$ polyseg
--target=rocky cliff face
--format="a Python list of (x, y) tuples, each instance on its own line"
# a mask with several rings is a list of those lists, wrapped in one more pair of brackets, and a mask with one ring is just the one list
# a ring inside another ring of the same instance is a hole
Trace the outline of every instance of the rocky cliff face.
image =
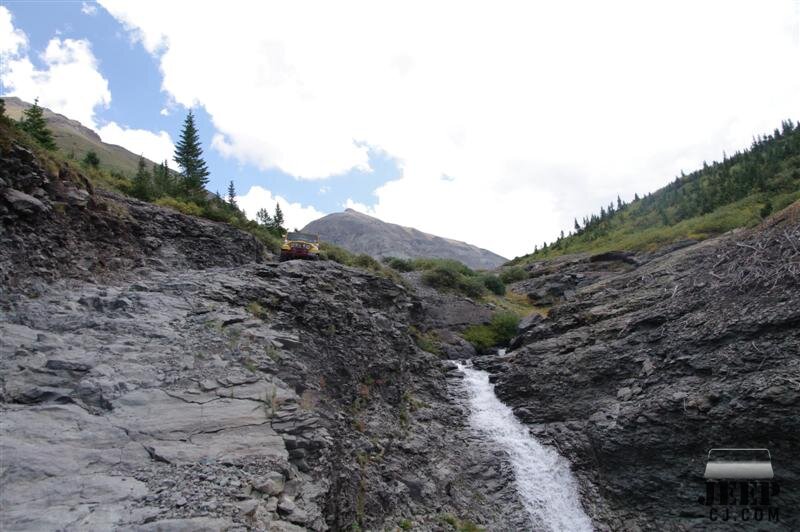
[(494, 372), (498, 394), (539, 437), (556, 445), (570, 459), (582, 483), (584, 499), (597, 524), (609, 529), (681, 530), (711, 526), (707, 512), (697, 499), (704, 494), (703, 475), (706, 451), (714, 447), (765, 447), (771, 450), (777, 479), (784, 485), (778, 501), (783, 520), (778, 525), (760, 524), (761, 528), (798, 529), (800, 463), (796, 460), (800, 446), (800, 357), (800, 206), (795, 205), (753, 230), (741, 230), (716, 239), (651, 256), (632, 257), (624, 255), (563, 259), (557, 269), (550, 262), (533, 265), (533, 278), (513, 287), (534, 296), (556, 298), (548, 319), (531, 319), (506, 356), (485, 359), (480, 364)]
[(403, 258), (436, 258), (455, 259), (474, 269), (492, 269), (504, 263), (506, 259), (496, 254), (469, 244), (428, 234), (415, 229), (388, 223), (347, 208), (345, 212), (331, 214), (309, 223), (302, 231), (319, 234), (323, 240), (340, 246), (354, 253), (365, 253), (376, 258), (391, 256)]
[(299, 530), (392, 529), (403, 523), (425, 531), (442, 528), (446, 514), (502, 531), (527, 526), (507, 464), (469, 431), (457, 388), (447, 384), (458, 376), (437, 356), (417, 348), (411, 331), (426, 324), (426, 306), (405, 287), (383, 277), (331, 263), (272, 262), (255, 239), (231, 228), (93, 189), (87, 181), (66, 169), (45, 168), (25, 147), (10, 143), (2, 150), (0, 273), (0, 455), (0, 517), (4, 530)]

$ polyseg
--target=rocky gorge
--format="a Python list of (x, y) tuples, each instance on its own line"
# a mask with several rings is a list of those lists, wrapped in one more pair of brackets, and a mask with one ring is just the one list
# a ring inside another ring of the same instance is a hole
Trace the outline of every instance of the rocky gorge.
[(800, 426), (800, 254), (800, 207), (797, 203), (751, 230), (739, 230), (701, 242), (684, 242), (653, 254), (607, 254), (596, 256), (574, 256), (530, 265), (531, 278), (516, 284), (512, 289), (527, 293), (535, 300), (551, 296), (555, 304), (546, 319), (535, 316), (525, 322), (507, 354), (479, 358), (475, 364), (491, 373), (498, 395), (540, 440), (551, 442), (569, 459), (581, 483), (583, 500), (604, 501), (589, 508), (596, 522), (614, 530), (675, 530), (741, 527), (712, 522), (697, 498), (703, 494), (703, 469), (709, 448), (769, 448), (781, 490), (779, 501), (781, 522), (752, 524), (760, 529), (798, 529)]
[[(277, 263), (255, 238), (228, 225), (200, 219), (92, 187), (87, 178), (65, 167), (51, 168), (24, 146), (12, 143), (3, 148), (0, 175), (0, 380), (0, 524), (4, 530), (504, 530), (563, 529), (555, 522), (532, 522), (511, 454), (475, 428), (474, 396), (466, 385), (473, 380), (487, 401), (489, 386), (453, 362), (470, 358), (477, 370), (486, 371), (522, 439), (528, 434), (569, 461), (578, 498), (563, 505), (586, 513), (571, 520), (601, 530), (689, 530), (710, 526), (697, 497), (702, 492), (703, 453), (713, 446), (769, 447), (785, 489), (780, 497), (782, 521), (772, 528), (797, 529), (798, 430), (800, 315), (800, 223), (797, 206), (772, 217), (760, 227), (701, 242), (687, 242), (653, 253), (573, 256), (530, 265), (527, 278), (509, 287), (551, 310), (526, 318), (508, 350), (480, 355), (458, 335), (466, 326), (488, 321), (496, 308), (421, 285), (415, 271), (396, 279), (329, 261)], [(420, 348), (419, 335), (431, 333), (441, 343), (435, 351)], [(525, 440), (514, 448), (541, 450)]]

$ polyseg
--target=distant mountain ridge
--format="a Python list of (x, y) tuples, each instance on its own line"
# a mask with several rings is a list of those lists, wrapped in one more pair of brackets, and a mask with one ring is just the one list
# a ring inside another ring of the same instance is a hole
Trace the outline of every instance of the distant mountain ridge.
[[(128, 177), (135, 175), (138, 167), (139, 154), (135, 154), (120, 146), (103, 142), (99, 135), (94, 131), (77, 121), (42, 107), (44, 117), (49, 127), (53, 132), (54, 138), (60, 150), (67, 154), (74, 154), (75, 159), (80, 160), (90, 151), (94, 151), (98, 156), (103, 167), (122, 174)], [(33, 105), (14, 96), (2, 96), (6, 109), (6, 115), (18, 121), (25, 110)], [(148, 160), (148, 167), (152, 166), (153, 162)]]
[(425, 233), (416, 229), (386, 222), (351, 209), (347, 209), (343, 212), (330, 214), (312, 222), (304, 227), (302, 231), (319, 234), (322, 240), (335, 244), (355, 253), (365, 253), (376, 258), (391, 256), (402, 258), (434, 258), (455, 259), (474, 269), (492, 269), (508, 261), (504, 257), (470, 244)]

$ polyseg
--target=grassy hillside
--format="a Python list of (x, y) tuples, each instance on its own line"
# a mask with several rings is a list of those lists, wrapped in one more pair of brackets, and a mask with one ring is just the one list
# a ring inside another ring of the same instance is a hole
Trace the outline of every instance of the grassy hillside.
[[(93, 151), (98, 155), (102, 168), (119, 176), (132, 177), (136, 173), (138, 166), (139, 154), (135, 154), (120, 146), (104, 143), (96, 133), (78, 122), (44, 108), (44, 116), (58, 146), (60, 150), (66, 157), (79, 161), (83, 159), (88, 152)], [(6, 111), (5, 115), (14, 120), (18, 120), (22, 117), (22, 113), (32, 105), (15, 97), (4, 97)], [(148, 161), (148, 167), (152, 166), (152, 162)]]
[(655, 192), (629, 203), (621, 202), (601, 207), (600, 212), (576, 221), (575, 231), (522, 257), (510, 261), (509, 265), (518, 265), (539, 259), (577, 252), (601, 252), (613, 250), (652, 250), (669, 243), (685, 239), (703, 239), (721, 234), (731, 229), (756, 225), (765, 217), (800, 199), (800, 125), (788, 120), (771, 134), (756, 138), (750, 148), (688, 174), (683, 174), (670, 184)]

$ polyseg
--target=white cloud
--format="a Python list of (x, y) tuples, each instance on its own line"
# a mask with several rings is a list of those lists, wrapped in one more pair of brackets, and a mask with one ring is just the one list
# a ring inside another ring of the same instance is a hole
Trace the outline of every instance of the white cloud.
[[(122, 146), (136, 154), (142, 154), (154, 161), (171, 160), (174, 146), (169, 135), (164, 130), (157, 133), (140, 129), (131, 129), (111, 122), (100, 127), (97, 123), (95, 112), (98, 107), (108, 107), (112, 101), (107, 81), (100, 72), (98, 63), (87, 40), (52, 38), (41, 56), (45, 68), (38, 69), (29, 58), (27, 37), (21, 30), (14, 28), (10, 12), (0, 5), (0, 52), (2, 56), (2, 71), (3, 91), (30, 102), (38, 98), (41, 105), (78, 121), (97, 132), (104, 141)], [(94, 5), (84, 4), (85, 7), (96, 9)]]
[(170, 113), (168, 109), (166, 108), (162, 108), (160, 111), (160, 115), (163, 116), (169, 116)]
[(772, 130), (781, 119), (800, 115), (800, 49), (794, 0), (756, 1), (591, 2), (380, 2), (244, 3), (222, 10), (213, 3), (197, 3), (188, 19), (179, 3), (100, 1), (161, 63), (164, 89), (174, 101), (185, 106), (203, 105), (218, 131), (213, 146), (224, 155), (265, 168), (277, 167), (300, 178), (323, 178), (355, 168), (367, 168), (367, 146), (383, 150), (400, 162), (403, 178), (381, 186), (371, 213), (390, 221), (480, 245), (509, 256), (520, 254), (571, 226), (573, 216), (582, 216), (622, 194), (626, 198), (659, 187), (678, 173), (748, 144), (753, 134)]
[(97, 129), (98, 134), (104, 142), (122, 146), (136, 154), (142, 154), (146, 158), (152, 161), (159, 162), (167, 160), (170, 167), (177, 170), (177, 167), (172, 159), (175, 148), (169, 134), (164, 131), (154, 132), (146, 130), (122, 127), (113, 121)]
[(97, 12), (97, 7), (94, 3), (84, 2), (83, 2), (81, 6), (81, 12), (84, 14), (91, 16), (95, 15)]
[(291, 203), (281, 196), (274, 196), (272, 192), (260, 186), (252, 186), (245, 195), (237, 196), (236, 200), (240, 208), (245, 211), (249, 218), (254, 219), (257, 211), (262, 208), (266, 208), (272, 215), (275, 210), (276, 203), (280, 204), (285, 220), (284, 226), (292, 230), (296, 228), (300, 229), (310, 222), (325, 215), (311, 206), (303, 206), (299, 203)]
[(13, 26), (11, 14), (6, 7), (0, 5), (0, 61), (2, 64), (1, 68), (5, 65), (6, 61), (16, 56), (27, 47), (28, 42), (27, 37), (22, 31)]
[[(99, 73), (97, 63), (88, 41), (81, 40), (53, 38), (49, 42), (45, 50), (40, 57), (45, 66), (42, 70), (32, 63), (26, 52), (27, 45), (18, 46), (14, 54), (4, 54), (2, 74), (4, 92), (18, 96), (24, 100), (31, 102), (38, 97), (40, 105), (79, 121), (90, 127), (94, 127), (94, 111), (97, 106), (108, 107), (111, 101), (111, 94), (108, 88), (108, 81)], [(6, 9), (0, 7), (0, 12)]]

